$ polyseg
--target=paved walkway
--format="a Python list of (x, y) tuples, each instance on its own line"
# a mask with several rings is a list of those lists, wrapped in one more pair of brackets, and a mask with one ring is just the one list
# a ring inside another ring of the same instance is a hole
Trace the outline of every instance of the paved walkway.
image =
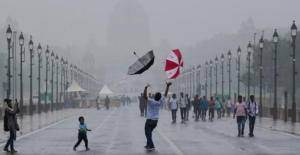
[[(50, 125), (58, 122), (65, 119), (70, 117), (87, 111), (92, 109), (78, 108), (76, 109), (65, 109), (51, 112), (51, 111), (46, 112), (48, 113), (41, 113), (40, 115), (36, 114), (32, 115), (33, 116), (25, 115), (24, 115), (22, 119), (20, 118), (16, 118), (18, 119), (18, 123), (20, 127), (20, 131), (17, 132), (17, 138), (21, 136), (22, 135), (26, 134)], [(2, 130), (4, 134), (0, 134), (0, 143), (2, 142), (6, 142), (9, 136), (9, 133)], [(0, 120), (0, 123), (3, 127), (3, 120)]]
[[(285, 154), (294, 155), (298, 155), (300, 151), (298, 145), (300, 142), (300, 136), (258, 128), (255, 129), (255, 137), (251, 138), (247, 136), (243, 137), (237, 137), (237, 124), (231, 119), (227, 118), (217, 119), (213, 122), (197, 122), (193, 121), (190, 112), (190, 120), (185, 124), (180, 123), (180, 113), (177, 111), (177, 123), (171, 123), (171, 112), (166, 110), (161, 110), (157, 128), (153, 132), (153, 139), (155, 144), (156, 150), (151, 152), (145, 150), (146, 139), (144, 133), (144, 126), (146, 118), (139, 116), (139, 109), (137, 103), (130, 106), (120, 107), (119, 108), (113, 107), (109, 110), (93, 110), (85, 112), (79, 115), (84, 116), (87, 125), (92, 131), (88, 132), (88, 136), (90, 151), (85, 151), (83, 142), (77, 149), (77, 151), (73, 151), (72, 149), (77, 140), (77, 136), (78, 116), (71, 117), (53, 124), (26, 134), (21, 135), (15, 143), (15, 148), (20, 154), (31, 155), (56, 154), (73, 155), (79, 154), (82, 155), (106, 155), (141, 155), (145, 154), (156, 155), (197, 155), (201, 154), (208, 155), (251, 155), (255, 154), (274, 155), (280, 155)], [(244, 133), (248, 133), (247, 126)], [(0, 144), (3, 148), (4, 143)]]

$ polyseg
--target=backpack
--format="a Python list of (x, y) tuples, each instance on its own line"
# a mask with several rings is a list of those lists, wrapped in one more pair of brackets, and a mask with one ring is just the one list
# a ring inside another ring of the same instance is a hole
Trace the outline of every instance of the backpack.
[(3, 123), (4, 122), (3, 128), (4, 126), (3, 130), (4, 128), (4, 132), (5, 130), (6, 132), (9, 131), (8, 126), (8, 118), (6, 114), (8, 112), (5, 111), (4, 119)]
[[(248, 101), (248, 108), (250, 111), (250, 101)], [(257, 108), (256, 102), (253, 103), (255, 103), (255, 107), (254, 108), (256, 114), (256, 106)]]

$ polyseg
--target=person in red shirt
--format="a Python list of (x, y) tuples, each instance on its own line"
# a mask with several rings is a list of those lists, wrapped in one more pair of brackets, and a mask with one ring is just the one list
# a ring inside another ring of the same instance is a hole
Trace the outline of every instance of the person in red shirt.
[(214, 113), (215, 101), (214, 102), (212, 95), (209, 102), (208, 101), (209, 111), (209, 121), (211, 121), (212, 122), (214, 117)]

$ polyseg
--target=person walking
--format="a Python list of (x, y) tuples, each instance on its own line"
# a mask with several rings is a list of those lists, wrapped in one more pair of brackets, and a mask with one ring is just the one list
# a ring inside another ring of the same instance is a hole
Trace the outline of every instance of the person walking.
[(212, 95), (209, 102), (208, 101), (209, 111), (209, 121), (211, 121), (212, 122), (214, 117), (214, 113), (215, 101), (214, 102)]
[(191, 101), (187, 93), (186, 96), (186, 102), (187, 100), (186, 105), (186, 120), (189, 121), (189, 112), (191, 108)]
[(186, 119), (186, 107), (187, 101), (185, 97), (184, 96), (183, 92), (180, 93), (181, 96), (179, 102), (180, 107), (180, 111), (181, 115), (182, 123), (185, 123)]
[(105, 100), (105, 104), (107, 111), (109, 108), (110, 98), (109, 100), (108, 96), (106, 96)]
[(220, 102), (218, 98), (218, 96), (215, 101), (215, 106), (217, 109), (217, 115), (218, 117), (216, 118), (221, 118), (221, 107), (222, 107)]
[(232, 106), (233, 104), (231, 100), (230, 101), (230, 97), (229, 95), (227, 102), (227, 116), (230, 117)]
[[(7, 152), (14, 153), (18, 152), (14, 149), (14, 142), (16, 139), (16, 131), (19, 130), (19, 127), (17, 123), (17, 119), (16, 114), (18, 114), (20, 110), (19, 109), (18, 102), (16, 101), (13, 107), (11, 102), (12, 100), (7, 98), (3, 101), (6, 102), (7, 106), (5, 109), (4, 124), (5, 125), (4, 128), (6, 131), (9, 131), (10, 135), (5, 146), (3, 150)], [(8, 148), (10, 145), (11, 150), (8, 150)]]
[(145, 110), (144, 106), (144, 102), (143, 93), (141, 93), (141, 96), (139, 98), (139, 105), (141, 116), (144, 116), (144, 108)]
[(172, 114), (172, 120), (174, 124), (176, 121), (176, 115), (178, 107), (178, 102), (179, 102), (177, 98), (176, 99), (176, 94), (173, 94), (171, 99), (169, 99), (169, 103), (171, 108)]
[(233, 114), (233, 118), (234, 120), (236, 115), (237, 117), (236, 121), (237, 119), (238, 129), (238, 137), (243, 136), (244, 136), (244, 130), (245, 122), (247, 119), (247, 107), (246, 103), (242, 101), (242, 97), (240, 94), (238, 97), (238, 101), (235, 105), (234, 116)]
[(194, 109), (195, 117), (195, 121), (199, 121), (200, 111), (201, 111), (200, 106), (201, 101), (198, 97), (198, 95), (196, 95), (194, 99)]
[(250, 101), (248, 103), (247, 110), (249, 117), (249, 132), (250, 130), (249, 136), (252, 137), (254, 136), (253, 131), (254, 131), (254, 127), (256, 118), (257, 115), (259, 110), (258, 107), (258, 106), (254, 99), (254, 95), (251, 95), (250, 97)]
[(202, 121), (206, 121), (206, 113), (208, 106), (208, 101), (206, 100), (206, 96), (203, 96), (203, 99), (201, 103), (201, 109), (202, 113), (201, 111), (202, 115)]
[(226, 109), (225, 111), (226, 107), (226, 103), (224, 97), (222, 100), (222, 117), (226, 116), (225, 115), (225, 113)]
[(85, 143), (86, 150), (91, 150), (88, 147), (87, 131), (91, 131), (91, 129), (88, 129), (85, 123), (84, 122), (84, 117), (80, 116), (82, 117), (78, 117), (80, 118), (78, 119), (80, 123), (79, 125), (78, 134), (78, 140), (76, 144), (74, 145), (73, 150), (76, 151), (76, 149), (80, 144), (83, 139)]
[(147, 119), (145, 125), (145, 135), (147, 139), (147, 143), (145, 147), (144, 148), (150, 151), (155, 150), (155, 147), (152, 138), (152, 132), (155, 128), (157, 125), (159, 117), (159, 111), (168, 93), (169, 87), (173, 84), (170, 82), (166, 84), (165, 94), (163, 96), (160, 92), (156, 93), (154, 99), (148, 98), (146, 94), (147, 94), (147, 88), (148, 88), (152, 85), (147, 84), (145, 87), (144, 92), (144, 98), (147, 102), (148, 108), (147, 115)]
[(101, 103), (99, 95), (98, 95), (96, 99), (96, 106), (98, 111), (100, 109), (101, 111), (100, 103)]

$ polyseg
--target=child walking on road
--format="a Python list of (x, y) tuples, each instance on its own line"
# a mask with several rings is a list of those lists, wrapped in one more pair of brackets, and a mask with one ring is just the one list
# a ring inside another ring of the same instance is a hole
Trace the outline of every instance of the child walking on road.
[(75, 151), (76, 151), (76, 147), (78, 147), (78, 146), (81, 142), (83, 139), (85, 143), (86, 150), (91, 150), (88, 147), (87, 131), (91, 131), (91, 129), (88, 129), (85, 123), (84, 124), (84, 119), (81, 115), (81, 117), (79, 117), (79, 123), (80, 121), (78, 132), (79, 130), (78, 135), (78, 140), (73, 149)]

